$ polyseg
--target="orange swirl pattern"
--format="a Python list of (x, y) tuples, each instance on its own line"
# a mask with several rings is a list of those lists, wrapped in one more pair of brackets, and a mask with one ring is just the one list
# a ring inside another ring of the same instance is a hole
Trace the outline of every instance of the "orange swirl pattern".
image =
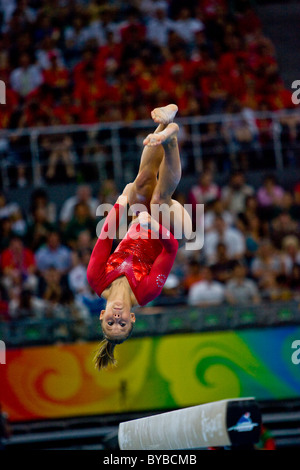
[[(150, 346), (149, 341), (135, 341), (134, 354), (130, 342), (122, 352), (122, 357), (117, 358), (120, 366), (100, 373), (94, 369), (93, 360), (98, 344), (94, 343), (40, 347), (7, 351), (7, 361), (6, 366), (0, 368), (0, 400), (11, 421), (29, 420), (67, 416), (119, 412), (135, 406), (135, 397), (144, 382), (146, 373), (144, 364), (149, 362)], [(128, 403), (122, 403), (125, 385), (130, 383), (132, 400)]]
[(99, 343), (85, 343), (7, 350), (6, 364), (0, 364), (0, 402), (12, 421), (21, 421), (84, 415), (96, 415), (131, 411), (162, 410), (193, 405), (228, 398), (252, 396), (262, 400), (273, 399), (298, 398), (300, 393), (300, 368), (291, 361), (291, 344), (300, 337), (300, 327), (280, 327), (261, 329), (172, 335), (163, 337), (133, 338), (116, 348), (117, 367), (99, 372), (94, 368), (93, 359)]

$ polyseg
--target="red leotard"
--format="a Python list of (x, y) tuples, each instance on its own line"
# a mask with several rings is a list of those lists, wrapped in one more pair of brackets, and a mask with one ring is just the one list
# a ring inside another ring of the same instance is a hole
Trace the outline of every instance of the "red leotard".
[(103, 226), (99, 237), (92, 252), (87, 271), (87, 279), (94, 291), (99, 295), (118, 277), (125, 275), (138, 302), (142, 307), (160, 294), (174, 262), (178, 248), (178, 242), (166, 228), (160, 225), (158, 234), (144, 228), (139, 223), (132, 224), (124, 239), (120, 242), (115, 251), (111, 253), (113, 239), (125, 208), (116, 203), (109, 213)]

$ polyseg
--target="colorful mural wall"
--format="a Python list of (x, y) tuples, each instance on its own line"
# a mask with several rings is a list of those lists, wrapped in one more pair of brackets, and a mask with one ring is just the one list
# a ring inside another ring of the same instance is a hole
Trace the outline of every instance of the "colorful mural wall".
[(0, 402), (12, 421), (20, 421), (94, 414), (104, 414), (131, 411), (162, 410), (188, 406), (228, 398), (255, 396), (258, 400), (300, 398), (300, 364), (294, 364), (291, 358), (293, 353), (292, 344), (295, 340), (300, 340), (300, 327), (278, 327), (273, 328), (174, 335), (159, 337), (134, 338), (116, 347), (117, 367), (101, 372), (96, 371), (93, 364), (93, 358), (98, 346), (97, 342), (6, 350), (6, 364), (0, 364)]

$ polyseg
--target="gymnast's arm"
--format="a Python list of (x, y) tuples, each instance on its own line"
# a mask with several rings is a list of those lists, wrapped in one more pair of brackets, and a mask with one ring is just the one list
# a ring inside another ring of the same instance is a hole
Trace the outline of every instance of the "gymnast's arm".
[(109, 212), (107, 216), (98, 239), (93, 249), (87, 269), (87, 278), (90, 285), (95, 292), (100, 295), (102, 291), (101, 286), (105, 265), (111, 253), (112, 246), (114, 237), (118, 228), (122, 216), (127, 205), (127, 198), (123, 193), (117, 200), (115, 204)]

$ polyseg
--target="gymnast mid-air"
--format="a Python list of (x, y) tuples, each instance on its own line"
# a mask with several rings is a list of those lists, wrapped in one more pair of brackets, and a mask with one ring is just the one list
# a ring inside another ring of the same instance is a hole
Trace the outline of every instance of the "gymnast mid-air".
[[(87, 271), (88, 282), (96, 293), (106, 299), (106, 308), (100, 312), (100, 320), (104, 338), (96, 355), (95, 362), (99, 370), (110, 364), (115, 364), (114, 351), (115, 346), (123, 342), (130, 336), (135, 320), (135, 315), (130, 311), (134, 305), (144, 306), (160, 294), (173, 265), (180, 241), (174, 237), (174, 227), (181, 226), (183, 235), (191, 232), (191, 219), (184, 207), (172, 197), (181, 177), (181, 164), (177, 138), (179, 127), (173, 121), (178, 109), (176, 105), (172, 104), (154, 109), (151, 113), (152, 118), (159, 126), (143, 140), (144, 145), (137, 177), (132, 183), (127, 184), (106, 218), (99, 237), (92, 252)], [(135, 213), (129, 229), (113, 253), (111, 253), (114, 236), (128, 203), (130, 207), (141, 203), (146, 209)], [(160, 208), (160, 218), (152, 214), (151, 208), (155, 206)], [(171, 218), (169, 227), (163, 226), (161, 220), (168, 220), (171, 214)]]

